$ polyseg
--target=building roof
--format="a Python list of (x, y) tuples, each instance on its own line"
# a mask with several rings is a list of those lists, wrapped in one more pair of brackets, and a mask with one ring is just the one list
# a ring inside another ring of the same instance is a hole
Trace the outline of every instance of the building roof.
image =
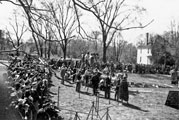
[(151, 49), (151, 45), (140, 45), (136, 48), (143, 49), (149, 49), (147, 48)]

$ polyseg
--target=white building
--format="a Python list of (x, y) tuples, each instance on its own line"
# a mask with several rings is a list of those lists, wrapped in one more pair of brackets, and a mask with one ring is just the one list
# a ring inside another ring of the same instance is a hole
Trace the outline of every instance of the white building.
[(152, 63), (152, 59), (151, 46), (147, 45), (149, 46), (145, 45), (147, 46), (139, 46), (137, 49), (137, 63), (140, 64), (151, 65)]

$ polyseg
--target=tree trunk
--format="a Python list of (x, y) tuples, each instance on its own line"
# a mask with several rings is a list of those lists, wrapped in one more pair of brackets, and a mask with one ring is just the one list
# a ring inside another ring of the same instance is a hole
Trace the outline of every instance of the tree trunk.
[(116, 61), (117, 53), (116, 47), (116, 43), (114, 39), (113, 45), (114, 43), (113, 48), (113, 55), (114, 61)]
[(106, 45), (107, 44), (103, 43), (103, 62), (106, 63), (107, 61), (106, 55), (107, 49)]
[(34, 38), (36, 49), (39, 56), (40, 54), (38, 44), (36, 40)]
[(119, 59), (119, 45), (117, 43), (116, 50), (116, 60), (118, 63)]
[[(17, 49), (20, 45), (20, 42), (21, 41), (17, 40)], [(16, 55), (19, 56), (19, 49), (16, 50)]]
[(63, 49), (63, 58), (66, 59), (66, 49)]
[(179, 65), (179, 54), (177, 49), (176, 51), (175, 58), (176, 56), (175, 61), (175, 71), (178, 71)]
[(44, 54), (46, 59), (47, 57), (47, 41), (45, 39), (45, 44), (44, 42), (45, 47)]
[(96, 38), (94, 42), (95, 49), (96, 53), (98, 50), (98, 45), (97, 40)]
[(48, 49), (48, 59), (50, 59), (51, 46), (51, 42), (49, 40), (49, 42), (48, 46), (49, 44)]
[(43, 57), (43, 45), (39, 39), (38, 38), (39, 49), (40, 57)]
[(63, 58), (66, 59), (67, 48), (67, 44), (65, 42), (65, 44), (62, 50), (63, 50)]
[(39, 56), (40, 56), (39, 48), (38, 45), (37, 40), (33, 32), (32, 35), (32, 36), (34, 40), (36, 48), (36, 50)]
[(40, 56), (43, 57), (43, 43), (39, 43), (40, 45)]
[(106, 52), (107, 54), (107, 45), (106, 44), (107, 36), (104, 32), (103, 37), (103, 62), (106, 63), (107, 61)]

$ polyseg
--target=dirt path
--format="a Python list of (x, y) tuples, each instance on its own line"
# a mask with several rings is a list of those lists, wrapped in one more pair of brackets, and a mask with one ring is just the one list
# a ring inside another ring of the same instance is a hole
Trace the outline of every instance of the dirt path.
[(7, 84), (5, 82), (3, 79), (3, 73), (5, 73), (6, 72), (4, 68), (2, 67), (0, 67), (0, 120), (21, 120), (21, 119), (18, 113), (13, 108), (9, 106), (11, 102), (10, 97), (10, 95)]

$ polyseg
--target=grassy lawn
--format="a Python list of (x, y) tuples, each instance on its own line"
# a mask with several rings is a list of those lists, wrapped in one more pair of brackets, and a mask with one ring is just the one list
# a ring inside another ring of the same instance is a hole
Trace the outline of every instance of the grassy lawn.
[[(100, 90), (99, 107), (99, 113), (100, 117), (103, 116), (106, 111), (106, 108), (109, 107), (109, 115), (111, 116), (112, 120), (178, 120), (179, 118), (179, 110), (166, 106), (165, 107), (165, 102), (167, 98), (168, 92), (171, 90), (179, 90), (175, 85), (174, 88), (143, 88), (129, 87), (129, 94), (130, 92), (129, 99), (129, 105), (124, 104), (123, 106), (120, 102), (117, 102), (113, 100), (114, 96), (114, 92), (112, 90), (111, 95), (111, 100), (104, 99), (104, 92)], [(75, 111), (79, 112), (79, 115), (82, 120), (86, 120), (88, 114), (92, 105), (92, 101), (96, 101), (96, 97), (91, 95), (92, 91), (91, 87), (86, 93), (87, 89), (84, 87), (81, 88), (82, 92), (79, 96), (79, 93), (75, 92), (75, 85), (73, 84), (66, 83), (65, 85), (61, 85), (59, 80), (55, 78), (53, 78), (54, 87), (51, 90), (56, 93), (58, 92), (58, 87), (60, 87), (60, 90), (59, 103), (61, 111), (60, 114), (67, 120), (73, 119), (75, 114)], [(160, 85), (165, 84), (170, 85), (170, 77), (165, 75), (147, 75), (129, 74), (128, 82), (140, 82), (154, 84), (158, 84)], [(56, 102), (57, 100), (57, 95), (56, 94), (53, 98)], [(93, 115), (97, 115), (95, 111)], [(97, 120), (96, 116), (93, 117)]]

